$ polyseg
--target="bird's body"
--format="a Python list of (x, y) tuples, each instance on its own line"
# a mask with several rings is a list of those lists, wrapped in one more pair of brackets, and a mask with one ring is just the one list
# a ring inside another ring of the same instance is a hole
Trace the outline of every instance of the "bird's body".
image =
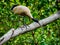
[(34, 19), (28, 7), (20, 5), (13, 5), (11, 9), (14, 13), (15, 14), (17, 14), (23, 16), (27, 16), (33, 20), (34, 21), (38, 23), (39, 23), (37, 19)]
[(25, 6), (16, 6), (13, 10), (14, 14), (17, 14), (23, 16), (27, 16), (31, 18), (33, 18), (30, 12), (29, 8), (28, 8)]

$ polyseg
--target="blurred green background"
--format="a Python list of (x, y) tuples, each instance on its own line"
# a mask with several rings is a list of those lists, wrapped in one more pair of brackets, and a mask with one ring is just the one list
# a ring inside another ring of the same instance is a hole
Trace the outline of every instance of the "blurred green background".
[[(18, 21), (24, 19), (20, 17), (19, 16), (14, 14), (15, 13), (12, 13), (10, 9), (12, 6), (12, 5), (17, 4), (23, 5), (28, 7), (31, 11), (33, 17), (39, 19), (37, 20), (41, 20), (48, 17), (49, 16), (57, 12), (57, 10), (55, 6), (56, 6), (55, 3), (57, 1), (53, 0), (0, 0), (0, 38), (2, 36), (10, 30), (11, 28), (15, 28), (16, 29), (22, 25), (23, 25), (21, 21)], [(56, 20), (53, 22), (49, 24), (47, 24), (47, 25), (40, 28), (36, 29), (33, 31), (32, 31), (22, 34), (10, 39), (10, 40), (3, 44), (4, 45), (37, 45), (35, 44), (40, 45), (60, 45), (60, 19)], [(32, 20), (31, 20), (27, 17), (25, 18), (26, 22), (25, 20), (26, 24), (29, 24), (33, 22)]]

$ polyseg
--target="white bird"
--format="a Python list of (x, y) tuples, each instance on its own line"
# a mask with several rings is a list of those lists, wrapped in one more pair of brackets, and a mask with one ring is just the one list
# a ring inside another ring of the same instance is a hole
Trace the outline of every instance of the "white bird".
[(17, 14), (23, 16), (27, 16), (33, 20), (34, 21), (38, 23), (39, 25), (39, 21), (36, 19), (34, 19), (31, 13), (29, 8), (25, 6), (19, 5), (13, 5), (11, 9), (14, 13), (15, 14)]

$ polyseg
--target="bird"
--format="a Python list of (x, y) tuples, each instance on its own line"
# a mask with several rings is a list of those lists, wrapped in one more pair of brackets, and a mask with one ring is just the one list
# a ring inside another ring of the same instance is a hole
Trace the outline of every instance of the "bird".
[(39, 21), (37, 19), (33, 18), (33, 17), (29, 8), (25, 6), (21, 5), (16, 5), (16, 4), (12, 6), (11, 9), (13, 13), (14, 11), (14, 14), (17, 14), (23, 16), (27, 16), (32, 19), (32, 20), (40, 25)]

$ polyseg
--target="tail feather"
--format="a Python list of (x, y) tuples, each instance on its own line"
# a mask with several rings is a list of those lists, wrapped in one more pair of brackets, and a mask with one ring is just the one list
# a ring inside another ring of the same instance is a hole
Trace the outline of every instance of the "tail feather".
[(38, 23), (40, 25), (39, 21), (36, 19), (32, 18), (33, 21)]
[(38, 23), (38, 20), (33, 18), (32, 19), (33, 21)]

